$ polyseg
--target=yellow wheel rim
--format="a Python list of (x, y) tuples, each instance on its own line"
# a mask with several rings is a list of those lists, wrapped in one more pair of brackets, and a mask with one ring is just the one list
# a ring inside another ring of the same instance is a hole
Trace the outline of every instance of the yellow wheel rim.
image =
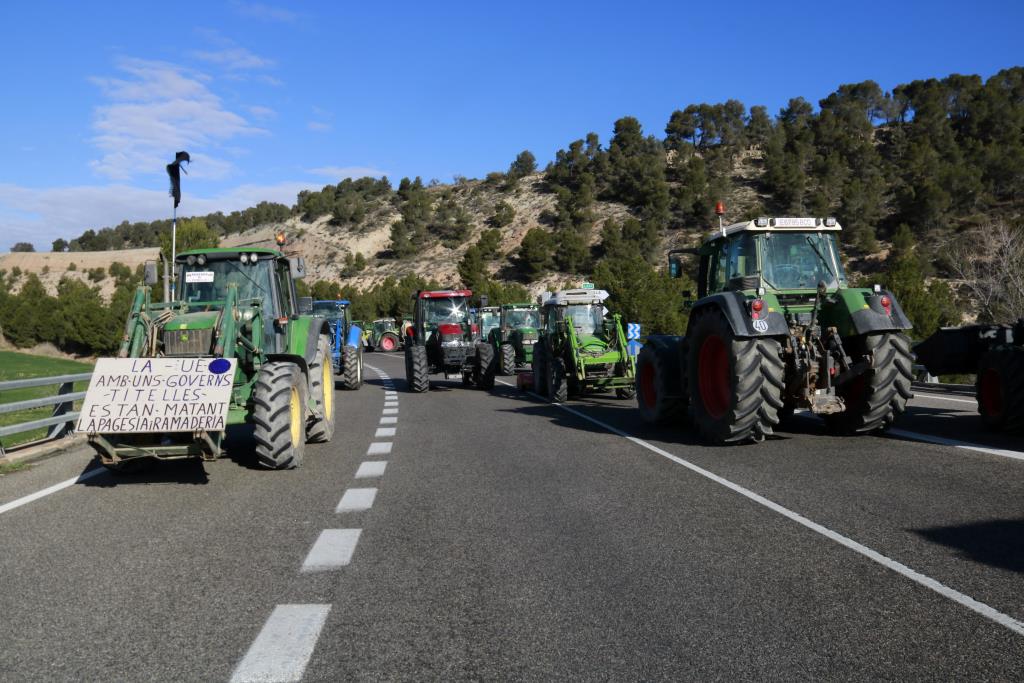
[(292, 386), (290, 396), (291, 436), (293, 447), (297, 447), (301, 443), (302, 433), (302, 407), (300, 401), (300, 396), (297, 388)]
[(324, 420), (331, 421), (333, 414), (333, 385), (331, 367), (325, 362), (323, 365), (323, 377), (322, 381), (323, 399)]

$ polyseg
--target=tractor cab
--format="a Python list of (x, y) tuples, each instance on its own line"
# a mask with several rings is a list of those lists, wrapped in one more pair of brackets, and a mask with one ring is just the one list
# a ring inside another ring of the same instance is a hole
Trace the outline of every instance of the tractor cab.
[(445, 290), (441, 291), (417, 291), (412, 334), (419, 342), (430, 343), (438, 334), (442, 337), (462, 336), (471, 332), (472, 322), (469, 305), (469, 301), (472, 294), (471, 290)]
[(585, 340), (604, 341), (607, 334), (606, 316), (607, 310), (603, 303), (609, 296), (606, 290), (583, 289), (575, 289), (550, 293), (544, 304), (545, 332), (556, 332), (562, 323), (572, 327), (576, 337)]
[(500, 323), (500, 316), (501, 312), (500, 307), (483, 307), (477, 310), (476, 316), (476, 320), (479, 330), (479, 334), (482, 339), (488, 339), (491, 331), (498, 328)]
[(177, 256), (179, 309), (176, 318), (166, 327), (181, 332), (174, 335), (165, 351), (168, 355), (199, 353), (199, 348), (192, 349), (198, 339), (202, 346), (207, 332), (211, 335), (221, 311), (227, 306), (239, 305), (244, 323), (253, 321), (262, 326), (264, 347), (271, 353), (284, 350), (287, 346), (287, 324), (299, 314), (298, 301), (294, 280), (303, 276), (304, 266), (301, 259), (289, 259), (280, 252), (269, 249), (234, 249), (216, 248), (183, 252)]

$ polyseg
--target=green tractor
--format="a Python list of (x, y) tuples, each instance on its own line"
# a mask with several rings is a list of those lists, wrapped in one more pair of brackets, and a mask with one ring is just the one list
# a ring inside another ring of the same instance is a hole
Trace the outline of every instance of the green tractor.
[(498, 325), (485, 337), (495, 349), (495, 355), (498, 360), (498, 371), (503, 375), (514, 375), (518, 368), (532, 365), (534, 346), (538, 339), (541, 326), (539, 308), (536, 304), (522, 303), (501, 305), (499, 314)]
[(635, 358), (630, 355), (620, 315), (606, 315), (604, 302), (609, 296), (607, 291), (583, 288), (549, 293), (543, 300), (542, 308), (544, 324), (533, 350), (532, 367), (535, 391), (553, 402), (560, 402), (588, 392), (614, 389), (617, 397), (627, 399), (634, 397)]
[[(256, 458), (261, 465), (275, 470), (300, 466), (307, 443), (330, 441), (335, 429), (330, 329), (326, 320), (300, 314), (294, 281), (305, 275), (302, 259), (290, 259), (277, 250), (247, 247), (194, 250), (179, 254), (175, 261), (180, 288), (178, 301), (152, 303), (150, 286), (156, 283), (156, 268), (147, 268), (146, 284), (137, 289), (117, 357), (148, 359), (212, 359), (236, 359), (226, 426), (248, 424), (253, 426)], [(194, 458), (211, 461), (221, 455), (225, 432), (201, 430), (153, 433), (88, 433), (88, 441), (108, 469), (130, 470), (146, 459), (164, 460)]]
[(419, 291), (414, 294), (415, 308), (413, 323), (408, 327), (404, 345), (407, 383), (411, 392), (424, 392), (430, 389), (430, 374), (443, 373), (445, 377), (461, 377), (464, 386), (474, 385), (486, 389), (492, 388), (494, 383), (494, 353), (490, 344), (480, 341), (478, 326), (472, 319), (469, 303), (472, 292), (468, 290), (445, 290), (441, 291)]
[(904, 332), (912, 326), (892, 294), (880, 288), (850, 288), (842, 267), (837, 237), (841, 227), (834, 218), (760, 218), (723, 227), (697, 248), (669, 252), (670, 276), (682, 276), (682, 253), (699, 256), (698, 299), (691, 303), (686, 336), (649, 335), (638, 357), (637, 390), (640, 415), (650, 423), (665, 423), (681, 419), (686, 412), (702, 437), (713, 444), (761, 440), (798, 408), (822, 416), (831, 432), (850, 434), (868, 433), (888, 427), (904, 409), (911, 394), (912, 366), (910, 343)]
[(368, 327), (368, 334), (366, 342), (368, 350), (373, 351), (393, 352), (401, 349), (401, 332), (394, 319), (389, 318), (374, 320)]

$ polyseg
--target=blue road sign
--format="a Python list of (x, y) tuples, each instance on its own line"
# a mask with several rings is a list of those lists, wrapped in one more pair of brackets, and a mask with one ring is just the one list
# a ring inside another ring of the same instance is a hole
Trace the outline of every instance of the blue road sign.
[(628, 353), (633, 356), (637, 356), (643, 345), (638, 341), (632, 340), (628, 342)]
[(638, 340), (640, 336), (641, 327), (639, 323), (627, 323), (627, 336), (626, 334), (628, 340)]

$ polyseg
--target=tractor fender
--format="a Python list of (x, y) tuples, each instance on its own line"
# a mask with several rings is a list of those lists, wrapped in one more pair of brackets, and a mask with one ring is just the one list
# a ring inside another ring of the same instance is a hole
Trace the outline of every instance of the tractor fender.
[(304, 372), (308, 372), (308, 368), (315, 356), (320, 335), (332, 336), (329, 323), (322, 319), (303, 316), (289, 320), (288, 345), (286, 353), (280, 354), (268, 354), (268, 360), (285, 360), (298, 363)]
[(354, 324), (350, 326), (347, 338), (346, 345), (358, 348), (362, 345), (362, 330)]
[[(868, 302), (862, 309), (852, 311), (850, 315), (852, 325), (856, 334), (860, 335), (878, 331), (908, 330), (914, 327), (905, 314), (895, 296), (889, 290), (883, 290), (879, 295), (868, 297)], [(881, 295), (887, 295), (891, 302), (891, 314), (886, 314), (880, 303)]]
[(790, 331), (784, 316), (778, 312), (768, 312), (766, 316), (757, 321), (761, 329), (755, 328), (755, 323), (747, 309), (746, 299), (740, 292), (721, 292), (705, 297), (694, 304), (689, 319), (687, 333), (695, 320), (703, 313), (715, 309), (719, 310), (728, 322), (735, 337), (742, 338), (787, 336)]

